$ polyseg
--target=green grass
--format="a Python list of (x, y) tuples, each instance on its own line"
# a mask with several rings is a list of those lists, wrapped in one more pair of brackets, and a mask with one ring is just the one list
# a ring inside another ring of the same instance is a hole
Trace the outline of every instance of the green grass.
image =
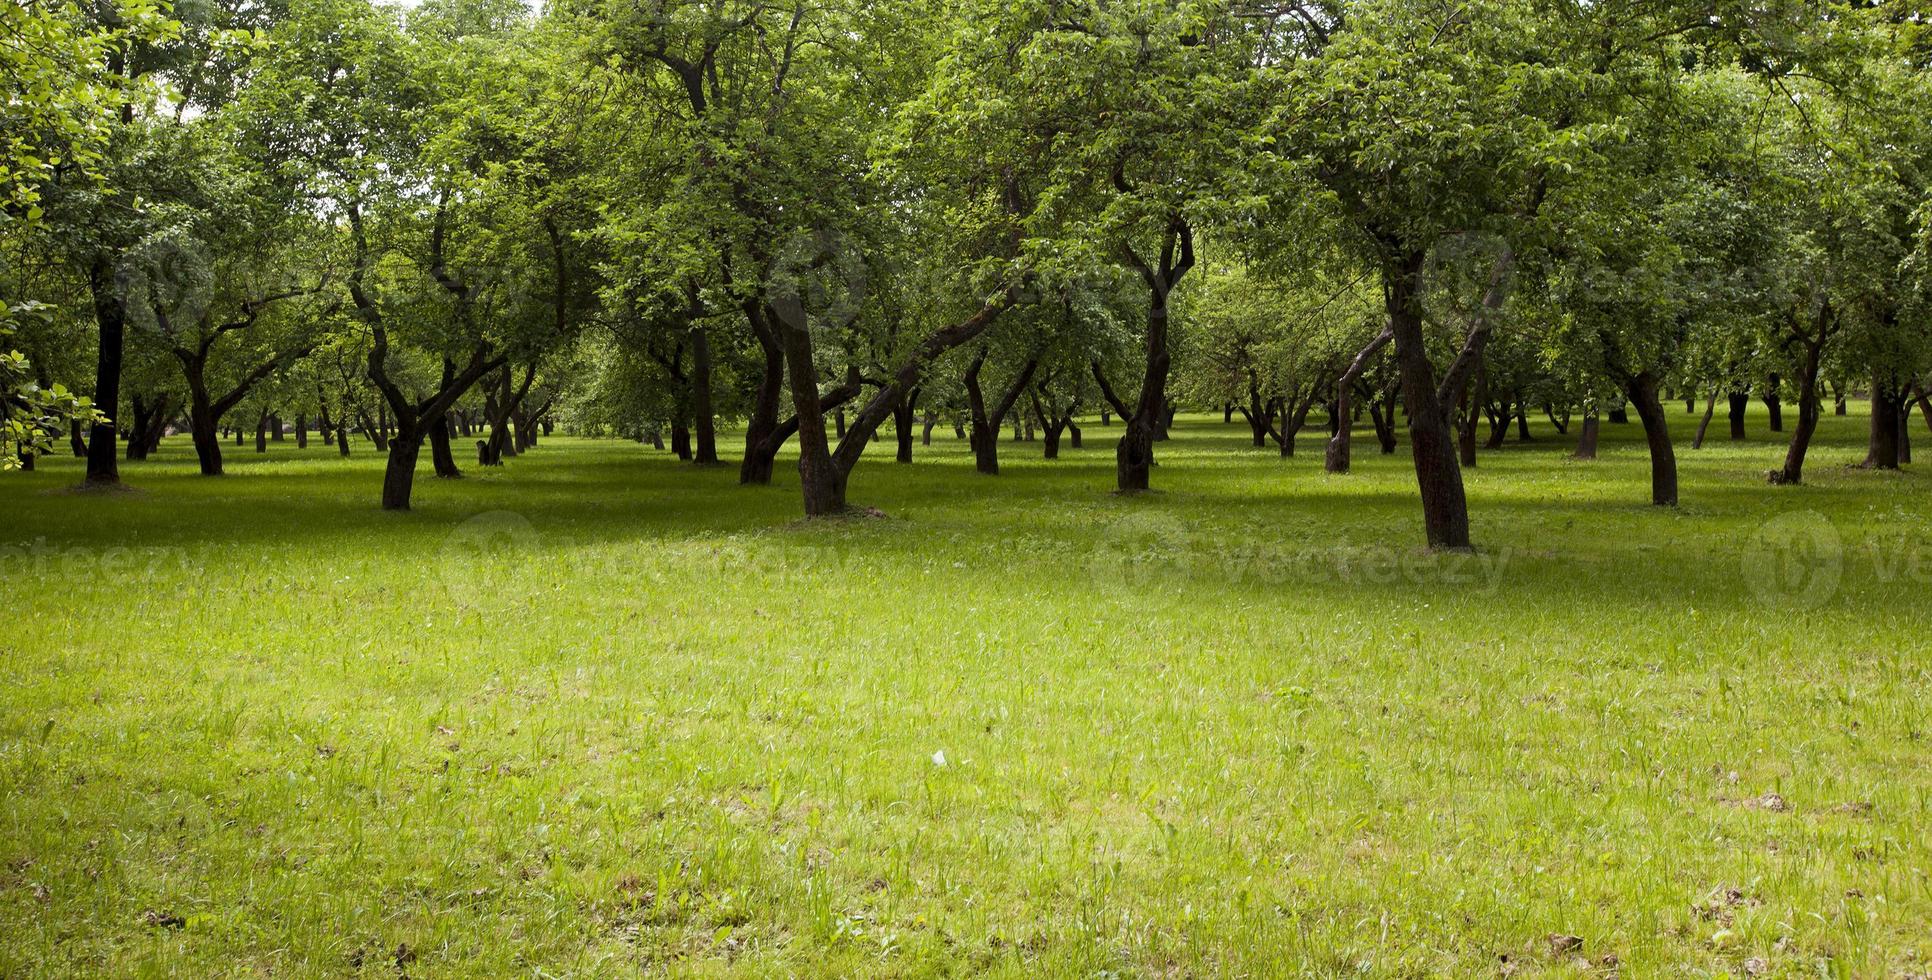
[[(1111, 496), (1113, 430), (1088, 426), (1088, 447), (1046, 464), (1035, 445), (1002, 444), (1006, 475), (984, 479), (945, 429), (913, 467), (894, 466), (884, 441), (854, 476), (852, 496), (889, 519), (802, 523), (792, 472), (757, 490), (629, 443), (555, 439), (500, 471), (420, 484), (413, 514), (380, 513), (376, 454), (231, 450), (229, 477), (197, 478), (185, 438), (124, 472), (137, 494), (72, 494), (75, 460), (0, 478), (0, 560), (10, 621), (0, 644), (0, 975), (619, 976), (640, 974), (1125, 976), (1609, 974), (1648, 976), (1771, 975), (1920, 976), (1932, 969), (1932, 663), (1932, 475), (1859, 472), (1864, 420), (1827, 418), (1803, 488), (1765, 486), (1782, 444), (1753, 417), (1751, 441), (1691, 451), (1679, 403), (1683, 507), (1652, 509), (1638, 427), (1606, 425), (1603, 460), (1576, 464), (1553, 431), (1484, 456), (1469, 482), (1478, 558), (1424, 554), (1409, 462), (1359, 441), (1354, 475), (1324, 476), (1314, 432), (1292, 462), (1246, 446), (1245, 428), (1191, 416), (1161, 448), (1155, 495)], [(1580, 936), (1581, 950), (1552, 952), (1551, 934)]]

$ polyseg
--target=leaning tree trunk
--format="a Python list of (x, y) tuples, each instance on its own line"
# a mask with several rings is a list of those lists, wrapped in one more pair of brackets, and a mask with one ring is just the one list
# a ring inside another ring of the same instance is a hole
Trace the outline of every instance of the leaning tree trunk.
[(1701, 449), (1706, 437), (1709, 426), (1714, 416), (1717, 394), (1714, 392), (1708, 397), (1704, 414), (1698, 427), (1692, 448), (1696, 450)]
[[(1809, 445), (1819, 422), (1822, 407), (1818, 386), (1822, 340), (1815, 344), (1806, 338), (1798, 379), (1799, 408), (1797, 425), (1793, 432), (1782, 467), (1767, 474), (1770, 483), (1782, 485), (1796, 485), (1802, 483), (1802, 473)], [(1775, 396), (1767, 396), (1767, 403)]]
[(1645, 371), (1630, 379), (1626, 387), (1626, 393), (1638, 414), (1646, 435), (1651, 463), (1652, 505), (1675, 507), (1678, 503), (1678, 480), (1673, 446), (1668, 429), (1667, 417), (1660, 398), (1658, 379), (1651, 372)]

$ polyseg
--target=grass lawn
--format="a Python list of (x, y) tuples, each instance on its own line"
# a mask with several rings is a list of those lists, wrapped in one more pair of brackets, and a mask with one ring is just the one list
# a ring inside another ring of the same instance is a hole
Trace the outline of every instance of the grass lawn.
[(1138, 976), (1325, 975), (1926, 976), (1932, 968), (1932, 472), (1862, 473), (1864, 419), (1827, 417), (1802, 488), (1764, 485), (1783, 445), (1754, 415), (1750, 441), (1691, 450), (1682, 402), (1676, 404), (1684, 506), (1651, 509), (1640, 429), (1606, 424), (1603, 460), (1576, 464), (1555, 432), (1487, 454), (1468, 478), (1478, 556), (1426, 555), (1408, 455), (1380, 456), (1364, 431), (1352, 476), (1326, 477), (1313, 431), (1288, 462), (1215, 417), (1184, 417), (1144, 498), (1111, 496), (1114, 428), (1086, 427), (1087, 447), (1043, 463), (1038, 444), (1002, 444), (1004, 476), (983, 478), (944, 426), (914, 466), (893, 465), (889, 437), (853, 477), (852, 499), (889, 517), (804, 524), (789, 467), (773, 488), (738, 488), (734, 469), (694, 470), (634, 443), (554, 439), (501, 470), (446, 483), (421, 476), (413, 514), (379, 512), (380, 459), (362, 442), (348, 462), (321, 446), (229, 449), (229, 477), (198, 478), (185, 436), (123, 473), (138, 493), (74, 495), (76, 460), (0, 477), (0, 578), (13, 619), (0, 639), (0, 976), (213, 975), (381, 976), (870, 975)]

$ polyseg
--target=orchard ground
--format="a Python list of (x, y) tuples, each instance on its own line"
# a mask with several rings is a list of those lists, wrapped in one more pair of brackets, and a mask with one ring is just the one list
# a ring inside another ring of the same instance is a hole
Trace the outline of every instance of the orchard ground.
[(1640, 429), (1606, 424), (1603, 459), (1579, 464), (1551, 428), (1483, 456), (1468, 478), (1478, 555), (1425, 554), (1410, 462), (1359, 434), (1352, 476), (1323, 475), (1315, 430), (1292, 461), (1249, 447), (1244, 425), (1186, 416), (1160, 450), (1155, 495), (1111, 496), (1114, 429), (1086, 424), (1086, 448), (1043, 463), (1038, 444), (1001, 444), (1004, 476), (983, 478), (944, 426), (911, 467), (893, 464), (889, 432), (853, 477), (852, 498), (887, 517), (803, 523), (794, 472), (761, 489), (627, 442), (553, 439), (505, 468), (447, 483), (422, 475), (412, 514), (379, 512), (380, 457), (361, 441), (347, 462), (319, 443), (230, 450), (228, 477), (198, 478), (185, 437), (123, 473), (137, 492), (75, 494), (76, 460), (0, 478), (9, 626), (0, 637), (0, 975), (932, 975), (1719, 975), (1921, 977), (1932, 971), (1932, 474), (1860, 472), (1865, 419), (1826, 417), (1802, 488), (1764, 484), (1784, 445), (1754, 414), (1749, 442), (1687, 446), (1697, 418), (1674, 406), (1684, 506), (1651, 508)]

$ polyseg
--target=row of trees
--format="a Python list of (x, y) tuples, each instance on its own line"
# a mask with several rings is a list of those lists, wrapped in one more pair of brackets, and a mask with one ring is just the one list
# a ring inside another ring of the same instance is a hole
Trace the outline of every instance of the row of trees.
[[(664, 432), (695, 465), (721, 463), (720, 422), (741, 427), (740, 480), (769, 483), (779, 449), (796, 440), (805, 513), (842, 512), (854, 464), (889, 422), (909, 460), (915, 427), (957, 418), (984, 473), (996, 473), (1000, 428), (1024, 415), (1045, 431), (1049, 455), (1082, 413), (1118, 417), (1117, 489), (1147, 490), (1158, 445), (1178, 405), (1220, 408), (1287, 455), (1312, 412), (1370, 420), (1385, 452), (1405, 426), (1431, 546), (1470, 545), (1462, 476), (1486, 420), (1492, 444), (1540, 413), (1593, 451), (1599, 416), (1635, 415), (1649, 438), (1655, 504), (1678, 498), (1667, 390), (1710, 419), (1722, 398), (1738, 426), (1749, 398), (1797, 404), (1788, 453), (1773, 482), (1797, 483), (1826, 397), (1872, 399), (1871, 467), (1897, 467), (1932, 364), (1927, 309), (1928, 34), (1909, 4), (1334, 0), (1258, 5), (1220, 0), (976, 0), (947, 6), (867, 0), (557, 0), (534, 12), (518, 0), (431, 0), (408, 12), (366, 0), (34, 1), (10, 6), (4, 216), (9, 438), (26, 462), (64, 432), (87, 453), (90, 482), (116, 483), (121, 443), (138, 458), (175, 422), (190, 429), (203, 473), (221, 473), (221, 432), (323, 434), (346, 453), (352, 427), (387, 452), (382, 506), (407, 509), (425, 443), (438, 476), (461, 475), (452, 441), (480, 428), (479, 463), (515, 455), (550, 420), (643, 438)], [(1338, 425), (1324, 465), (1346, 472), (1353, 426)]]

